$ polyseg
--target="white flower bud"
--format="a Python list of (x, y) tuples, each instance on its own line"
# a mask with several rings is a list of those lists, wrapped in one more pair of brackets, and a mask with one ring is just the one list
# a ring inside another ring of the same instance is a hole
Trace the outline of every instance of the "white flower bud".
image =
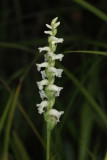
[(52, 26), (48, 24), (45, 25), (50, 29), (52, 29)]
[(39, 91), (41, 99), (44, 100), (42, 99), (47, 98), (46, 94), (45, 94), (44, 90), (40, 90), (42, 91)]
[(46, 67), (44, 68), (48, 67), (48, 63), (46, 62), (44, 62), (40, 64), (36, 64), (38, 72), (39, 71), (40, 71), (42, 67)]
[(48, 112), (50, 116), (53, 116), (57, 118), (56, 122), (60, 122), (59, 119), (60, 118), (63, 113), (64, 115), (64, 111), (58, 111), (55, 109), (50, 109)]
[(62, 54), (55, 54), (52, 52), (48, 52), (49, 56), (53, 59), (52, 60), (60, 59), (58, 60), (62, 61), (62, 58), (65, 56)]
[(64, 69), (57, 69), (54, 67), (50, 67), (48, 68), (50, 72), (53, 72), (53, 75), (57, 77), (61, 77), (63, 70)]
[(39, 90), (42, 90), (44, 85), (47, 85), (48, 84), (48, 80), (46, 79), (43, 80), (39, 82), (37, 82), (37, 83)]
[(54, 28), (57, 28), (60, 24), (60, 22), (56, 22), (58, 23), (55, 23)]
[(37, 104), (39, 114), (41, 114), (45, 111), (43, 109), (48, 106), (48, 101), (43, 101), (39, 104)]
[(44, 31), (45, 34), (48, 34), (52, 36), (53, 32), (52, 34), (52, 31)]
[(39, 52), (46, 51), (50, 51), (50, 49), (47, 45), (46, 47), (40, 47), (38, 48)]

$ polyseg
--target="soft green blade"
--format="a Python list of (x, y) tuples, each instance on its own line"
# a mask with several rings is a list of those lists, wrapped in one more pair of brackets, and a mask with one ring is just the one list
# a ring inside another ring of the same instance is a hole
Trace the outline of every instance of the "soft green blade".
[(88, 50), (84, 51), (86, 50), (82, 50), (80, 51), (66, 51), (63, 53), (80, 53), (91, 54), (100, 55), (107, 56), (107, 52), (97, 51), (90, 51)]
[(7, 117), (7, 116), (10, 106), (11, 105), (14, 93), (12, 91), (10, 95), (10, 96), (6, 105), (4, 111), (0, 120), (0, 134), (2, 130)]
[(104, 159), (105, 160), (107, 160), (107, 151)]

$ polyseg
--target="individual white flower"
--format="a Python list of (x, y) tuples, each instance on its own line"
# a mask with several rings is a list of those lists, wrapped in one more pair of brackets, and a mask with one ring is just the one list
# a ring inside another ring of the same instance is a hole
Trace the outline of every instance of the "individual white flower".
[(48, 101), (43, 101), (39, 104), (37, 104), (39, 114), (41, 114), (45, 111), (43, 109), (48, 106), (49, 102), (48, 104)]
[(44, 62), (40, 64), (36, 64), (38, 72), (39, 71), (40, 71), (42, 67), (46, 67), (44, 68), (48, 67), (48, 63), (46, 62)]
[(48, 68), (50, 72), (53, 72), (53, 75), (57, 77), (61, 77), (63, 70), (64, 69), (57, 69), (54, 67), (50, 67)]
[(48, 86), (49, 88), (49, 90), (54, 91), (55, 91), (55, 96), (59, 96), (60, 92), (63, 88), (64, 87), (59, 87), (53, 84)]
[(40, 47), (38, 48), (39, 52), (46, 51), (50, 51), (50, 49), (47, 45), (46, 47)]
[(42, 72), (41, 70), (42, 79), (45, 79), (47, 76), (45, 72), (45, 70), (43, 70)]
[(44, 85), (47, 85), (48, 84), (48, 80), (46, 79), (43, 80), (39, 82), (37, 82), (37, 83), (39, 90), (42, 90)]
[(50, 29), (52, 29), (52, 26), (48, 24), (45, 25)]
[(65, 56), (62, 54), (55, 54), (52, 52), (48, 52), (49, 56), (53, 59), (52, 60), (60, 59), (58, 60), (62, 61), (62, 58)]
[(39, 91), (40, 96), (43, 101), (44, 98), (48, 98), (47, 97), (45, 93), (44, 90), (40, 90), (42, 91)]
[(52, 36), (50, 37), (50, 41), (51, 41), (53, 45), (57, 43), (61, 43), (65, 40), (62, 38), (58, 38), (54, 36)]
[(52, 31), (44, 31), (45, 34), (48, 34), (52, 36), (53, 32), (52, 34)]
[(48, 112), (50, 116), (53, 116), (57, 118), (56, 123), (59, 122), (60, 122), (59, 119), (60, 118), (63, 113), (64, 115), (64, 111), (58, 111), (55, 109), (50, 109)]

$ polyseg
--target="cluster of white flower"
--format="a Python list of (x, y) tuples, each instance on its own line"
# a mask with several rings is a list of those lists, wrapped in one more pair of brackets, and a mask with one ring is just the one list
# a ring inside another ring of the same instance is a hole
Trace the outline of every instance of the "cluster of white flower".
[[(57, 43), (61, 43), (63, 42), (63, 38), (59, 38), (55, 37), (55, 36), (57, 32), (57, 28), (60, 24), (60, 22), (57, 22), (58, 17), (57, 19), (57, 17), (52, 20), (51, 25), (46, 24), (46, 26), (51, 30), (43, 32), (46, 34), (49, 34), (48, 43), (49, 41), (49, 46), (44, 47), (40, 47), (38, 48), (39, 52), (46, 51), (45, 58), (45, 62), (44, 62), (40, 64), (36, 64), (37, 66), (38, 71), (40, 71), (42, 67), (46, 69), (41, 71), (42, 78), (43, 80), (39, 82), (37, 82), (38, 87), (40, 91), (39, 91), (41, 99), (44, 100), (39, 104), (37, 104), (39, 114), (42, 114), (44, 112), (44, 108), (46, 108), (46, 112), (51, 116), (56, 118), (56, 123), (60, 121), (59, 120), (60, 116), (65, 112), (63, 111), (56, 111), (58, 110), (51, 108), (53, 107), (52, 105), (50, 109), (49, 107), (48, 107), (52, 100), (48, 98), (48, 96), (44, 88), (44, 86), (46, 87), (50, 94), (50, 91), (54, 92), (54, 96), (59, 96), (60, 92), (63, 88), (64, 87), (59, 87), (54, 84), (54, 76), (61, 77), (63, 70), (64, 69), (58, 69), (54, 67), (53, 63), (55, 60), (59, 60), (61, 61), (64, 55), (62, 54), (56, 54), (54, 53), (56, 49), (56, 45)], [(53, 79), (52, 77), (50, 81), (50, 75), (52, 75)]]

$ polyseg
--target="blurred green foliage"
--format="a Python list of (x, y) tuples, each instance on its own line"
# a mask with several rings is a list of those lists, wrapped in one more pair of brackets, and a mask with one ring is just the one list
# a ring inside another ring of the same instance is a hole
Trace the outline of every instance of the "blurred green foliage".
[(45, 0), (47, 1), (39, 0), (24, 1), (14, 0), (0, 0), (0, 19), (1, 17), (0, 26), (0, 159), (5, 160), (25, 160), (44, 159), (46, 147), (45, 148), (46, 138), (46, 125), (42, 117), (37, 112), (36, 104), (40, 102), (39, 92), (36, 83), (40, 79), (40, 75), (37, 71), (35, 64), (43, 61), (43, 54), (38, 53), (38, 47), (47, 45), (47, 37), (42, 33), (46, 29), (45, 24), (50, 22), (54, 17), (58, 16), (61, 23), (58, 32), (58, 37), (64, 37), (64, 43), (58, 46), (57, 53), (64, 53), (64, 58), (62, 64), (57, 61), (57, 66), (64, 69), (62, 80), (56, 79), (57, 84), (64, 87), (63, 91), (61, 92), (61, 96), (56, 99), (55, 108), (66, 111), (62, 117), (61, 122), (57, 124), (52, 134), (51, 143), (51, 160), (106, 160), (107, 144), (107, 97), (106, 99), (107, 91), (107, 22), (107, 0), (65, 0), (53, 1)]

